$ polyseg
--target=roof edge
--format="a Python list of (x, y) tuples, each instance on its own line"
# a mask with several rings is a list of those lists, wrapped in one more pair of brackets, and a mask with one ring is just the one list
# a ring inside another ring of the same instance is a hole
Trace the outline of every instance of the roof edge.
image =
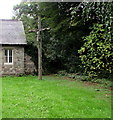
[(25, 44), (0, 44), (0, 45), (4, 46), (7, 45), (12, 46), (19, 45), (24, 46), (22, 45), (27, 45), (27, 43)]
[(19, 21), (21, 20), (11, 19), (0, 19), (0, 21)]

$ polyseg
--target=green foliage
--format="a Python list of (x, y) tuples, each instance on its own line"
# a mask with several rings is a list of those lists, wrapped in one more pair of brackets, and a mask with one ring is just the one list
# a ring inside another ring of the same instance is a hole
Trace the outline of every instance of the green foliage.
[(84, 68), (85, 68), (85, 72), (89, 74), (90, 76), (94, 76), (101, 75), (104, 77), (104, 76), (109, 74), (110, 72), (110, 75), (113, 71), (113, 41), (111, 39), (111, 34), (109, 33), (107, 33), (105, 26), (102, 24), (94, 24), (94, 25), (91, 32), (90, 31), (90, 35), (84, 38), (84, 44), (79, 51), (81, 60)]
[(60, 76), (66, 76), (67, 74), (66, 70), (60, 70), (62, 71), (58, 71), (57, 75)]
[[(86, 26), (85, 26), (79, 22), (75, 25), (74, 26), (70, 23), (72, 22), (71, 17), (71, 12), (70, 8), (73, 7), (77, 6), (79, 3), (59, 3), (55, 2), (57, 3), (21, 3), (21, 4), (14, 7), (15, 15), (15, 19), (19, 19), (23, 21), (27, 38), (28, 44), (28, 45), (32, 46), (31, 49), (28, 50), (31, 51), (31, 55), (35, 55), (33, 54), (34, 46), (35, 48), (37, 44), (36, 39), (36, 32), (30, 32), (28, 31), (37, 30), (37, 17), (40, 13), (42, 24), (42, 28), (46, 28), (46, 27), (50, 28), (50, 30), (42, 32), (43, 50), (43, 68), (45, 72), (57, 72), (58, 70), (65, 69), (69, 71), (67, 72), (76, 72), (79, 67), (79, 61), (77, 50), (81, 48), (80, 47), (82, 43), (81, 39), (84, 34), (88, 32), (87, 31)], [(36, 56), (33, 56), (33, 58), (36, 58)], [(40, 10), (38, 9), (40, 6)], [(80, 19), (79, 17), (78, 22)]]
[(89, 76), (77, 74), (69, 74), (67, 75), (70, 79), (71, 78), (75, 80), (82, 81), (91, 81), (92, 77), (91, 79)]
[[(25, 2), (21, 3), (18, 5), (14, 6), (13, 10), (14, 8), (15, 17), (14, 15), (13, 19), (17, 19), (22, 21), (23, 22), (26, 35), (26, 38), (29, 45), (37, 46), (36, 38), (37, 38), (35, 30), (36, 32), (37, 28), (37, 22), (38, 16), (37, 14), (39, 10), (38, 11), (38, 6), (40, 6), (36, 3), (23, 3)], [(33, 31), (35, 32), (32, 32)]]
[[(70, 8), (78, 5), (78, 3), (74, 4), (76, 3), (41, 3), (40, 5), (42, 16), (44, 16), (43, 18), (43, 22), (45, 22), (47, 27), (47, 25), (51, 28), (50, 31), (50, 35), (49, 43), (44, 46), (45, 51), (44, 54), (45, 56), (49, 61), (50, 62), (55, 64), (56, 63), (60, 66), (62, 66), (58, 69), (65, 69), (69, 72), (76, 72), (76, 68), (77, 70), (79, 68), (78, 64), (80, 60), (79, 60), (77, 51), (80, 47), (82, 43), (81, 38), (85, 33), (84, 31), (86, 27), (83, 25), (79, 23), (80, 24), (76, 24), (76, 26), (72, 26), (71, 23), (71, 12)], [(58, 67), (56, 66), (55, 66), (56, 68)], [(86, 31), (87, 33), (87, 30)]]
[(93, 85), (94, 84), (98, 86), (98, 85), (105, 88), (112, 88), (113, 86), (112, 81), (112, 77), (111, 79), (105, 78), (99, 78), (95, 77), (97, 78), (92, 78), (92, 76), (85, 75), (77, 73), (68, 73), (64, 70), (60, 71), (57, 73), (57, 76), (64, 76), (73, 81), (77, 81), (84, 82), (87, 84), (92, 84)]
[(110, 20), (113, 14), (112, 11), (113, 13), (113, 2), (81, 2), (78, 6), (73, 8), (72, 6), (72, 15), (75, 20), (78, 19), (74, 17), (81, 17), (82, 21), (84, 21), (84, 23), (88, 23), (87, 24), (89, 23), (91, 26), (91, 23), (100, 23), (104, 24), (107, 20), (110, 24), (111, 20)]
[[(83, 72), (84, 68), (86, 72), (88, 72), (90, 76), (94, 75), (96, 76), (102, 74), (102, 76), (108, 74), (108, 75), (112, 75), (112, 53), (113, 49), (112, 48), (113, 44), (112, 37), (113, 33), (112, 20), (113, 6), (113, 2), (77, 2), (73, 3), (69, 2), (52, 2), (46, 3), (48, 2), (42, 2), (38, 3), (32, 2), (34, 3), (21, 3), (21, 4), (14, 7), (15, 15), (14, 19), (18, 19), (23, 21), (27, 38), (28, 44), (32, 48), (26, 52), (32, 56), (34, 61), (37, 61), (37, 49), (36, 32), (38, 23), (37, 22), (38, 15), (42, 16), (41, 17), (42, 24), (42, 28), (51, 28), (48, 30), (41, 32), (43, 44), (43, 67), (44, 73), (54, 73), (59, 71), (60, 70), (65, 70), (72, 73), (79, 72)], [(81, 61), (83, 64), (85, 66), (80, 68), (81, 64)], [(79, 59), (78, 49), (80, 54), (80, 58)], [(37, 67), (37, 62), (36, 65)]]
[(84, 43), (80, 50), (79, 51), (83, 69), (85, 69), (85, 73), (87, 73), (91, 76), (95, 76), (108, 77), (112, 75), (113, 69), (113, 65), (112, 67), (113, 61), (113, 52), (112, 48), (113, 44), (112, 38), (113, 34), (112, 20), (113, 16), (113, 2), (82, 2), (84, 3), (80, 3), (78, 7), (72, 8), (73, 9), (72, 14), (73, 20), (73, 24), (76, 23), (76, 17), (81, 17), (81, 22), (82, 20), (84, 24), (88, 24), (88, 28), (92, 28), (89, 35), (85, 36), (84, 37), (83, 39)]

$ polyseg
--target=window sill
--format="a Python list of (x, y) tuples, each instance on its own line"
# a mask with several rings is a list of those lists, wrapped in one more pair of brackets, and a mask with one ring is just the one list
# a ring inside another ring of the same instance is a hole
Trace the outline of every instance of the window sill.
[(4, 63), (4, 65), (13, 65), (13, 63)]

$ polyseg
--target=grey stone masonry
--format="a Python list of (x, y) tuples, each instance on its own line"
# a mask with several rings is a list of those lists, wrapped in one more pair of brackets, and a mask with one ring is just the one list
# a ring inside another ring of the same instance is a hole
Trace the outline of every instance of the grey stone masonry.
[(0, 44), (0, 76), (2, 76), (2, 46)]
[[(24, 74), (24, 47), (22, 46), (2, 46), (1, 50), (0, 51), (0, 56), (2, 56), (2, 71), (1, 69), (2, 75), (13, 75)], [(5, 49), (12, 49), (13, 53), (12, 51), (13, 55), (12, 56), (13, 60), (12, 64), (5, 63)]]
[(32, 73), (37, 72), (36, 66), (35, 65), (33, 61), (31, 56), (30, 56), (25, 53), (24, 60), (24, 64), (25, 74), (34, 74)]

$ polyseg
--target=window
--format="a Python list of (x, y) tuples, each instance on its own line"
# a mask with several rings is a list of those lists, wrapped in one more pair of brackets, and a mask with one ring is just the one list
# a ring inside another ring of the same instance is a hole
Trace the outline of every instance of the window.
[(5, 63), (12, 64), (13, 62), (13, 53), (12, 49), (5, 49)]

